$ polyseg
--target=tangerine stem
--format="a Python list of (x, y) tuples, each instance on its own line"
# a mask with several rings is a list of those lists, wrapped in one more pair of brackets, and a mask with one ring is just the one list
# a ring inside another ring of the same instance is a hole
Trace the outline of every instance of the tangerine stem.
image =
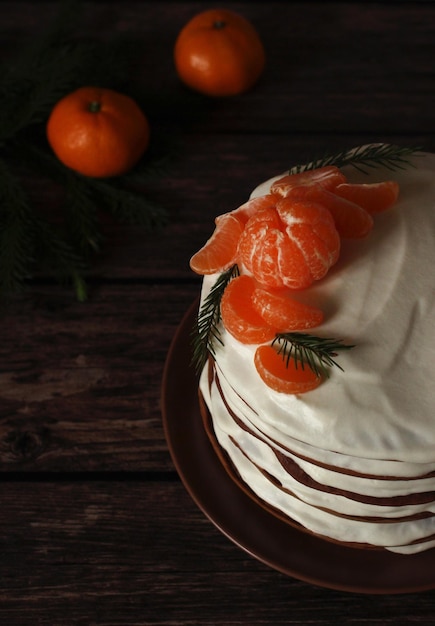
[(222, 20), (216, 20), (213, 25), (215, 29), (219, 30), (224, 28), (226, 26), (226, 22)]
[(101, 107), (101, 103), (97, 101), (91, 101), (88, 106), (88, 108), (89, 112), (93, 113), (97, 113), (100, 111)]

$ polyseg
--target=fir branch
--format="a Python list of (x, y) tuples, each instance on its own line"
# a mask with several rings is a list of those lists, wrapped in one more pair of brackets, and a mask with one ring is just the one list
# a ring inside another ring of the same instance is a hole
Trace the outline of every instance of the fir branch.
[(26, 280), (31, 277), (34, 266), (37, 260), (46, 265), (55, 268), (57, 274), (63, 280), (67, 279), (72, 280), (79, 300), (86, 299), (86, 289), (82, 275), (86, 267), (84, 260), (63, 238), (52, 225), (34, 211), (22, 186), (10, 171), (4, 161), (0, 161), (0, 295), (4, 297), (22, 290)]
[(221, 318), (220, 309), (220, 304), (222, 296), (227, 286), (232, 279), (239, 275), (239, 267), (235, 264), (219, 276), (200, 308), (196, 323), (192, 333), (193, 341), (193, 353), (192, 362), (195, 366), (196, 372), (200, 373), (207, 361), (209, 353), (215, 356), (214, 343), (216, 341), (222, 344), (220, 333), (218, 326)]
[(34, 222), (33, 213), (26, 194), (17, 180), (4, 161), (0, 159), (0, 290), (0, 296), (6, 296), (13, 292), (21, 290), (24, 281), (29, 275), (34, 253), (33, 246)]
[(128, 224), (141, 226), (148, 230), (153, 230), (163, 228), (168, 222), (168, 213), (162, 206), (146, 197), (122, 186), (122, 181), (117, 181), (106, 182), (100, 179), (87, 179), (83, 177), (82, 182), (88, 186), (90, 191), (98, 201), (102, 203), (102, 208), (108, 212), (115, 218), (120, 221)]
[(67, 240), (56, 228), (44, 219), (35, 214), (35, 234), (37, 243), (36, 250), (37, 257), (41, 264), (53, 269), (61, 282), (70, 281), (73, 283), (77, 299), (83, 302), (87, 297), (87, 291), (85, 281), (83, 275), (87, 268), (86, 262), (84, 258)]
[[(32, 39), (20, 46), (18, 53), (0, 67), (0, 147), (4, 161), (0, 167), (0, 296), (19, 290), (37, 263), (49, 266), (63, 279), (72, 280), (79, 301), (86, 298), (86, 287), (83, 275), (91, 254), (99, 252), (103, 239), (98, 218), (99, 210), (108, 212), (119, 221), (142, 226), (148, 231), (163, 227), (168, 221), (167, 211), (138, 190), (162, 168), (162, 155), (157, 159), (153, 149), (147, 151), (144, 159), (128, 175), (106, 180), (85, 177), (67, 168), (51, 153), (45, 137), (45, 125), (53, 107), (61, 97), (86, 84), (93, 84), (126, 92), (121, 86), (131, 75), (128, 70), (137, 56), (137, 43), (124, 36), (108, 41), (91, 41), (80, 36), (82, 3), (75, 0), (67, 0), (59, 3), (60, 9), (54, 21), (39, 38)], [(59, 227), (42, 218), (33, 207), (20, 179), (27, 169), (43, 174), (63, 187), (65, 193), (58, 209)], [(13, 167), (19, 174), (16, 178), (11, 174)]]
[(402, 147), (391, 144), (369, 144), (348, 150), (344, 150), (335, 154), (328, 154), (321, 158), (316, 159), (302, 165), (296, 165), (289, 170), (290, 174), (316, 169), (322, 167), (333, 165), (337, 167), (342, 167), (350, 164), (363, 173), (367, 174), (369, 169), (379, 167), (384, 167), (390, 170), (404, 169), (410, 165), (409, 158), (415, 155), (422, 148), (414, 147)]
[(64, 206), (65, 212), (65, 224), (69, 239), (72, 243), (86, 258), (90, 252), (99, 253), (103, 237), (99, 224), (96, 205), (86, 185), (79, 184), (77, 177), (72, 173), (67, 173), (66, 194)]
[(329, 368), (336, 366), (342, 370), (341, 366), (334, 360), (339, 350), (348, 350), (354, 347), (353, 345), (345, 345), (340, 340), (323, 338), (304, 333), (294, 332), (278, 333), (272, 343), (272, 346), (278, 346), (277, 352), (282, 355), (287, 367), (290, 359), (294, 360), (296, 368), (300, 365), (303, 370), (306, 364), (317, 376), (329, 377)]

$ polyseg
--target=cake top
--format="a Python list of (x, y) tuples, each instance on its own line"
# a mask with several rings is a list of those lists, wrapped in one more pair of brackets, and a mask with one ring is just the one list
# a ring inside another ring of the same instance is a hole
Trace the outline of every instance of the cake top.
[[(357, 238), (339, 237), (339, 251), (326, 218), (320, 219), (328, 244), (319, 256), (322, 262), (310, 266), (317, 274), (296, 272), (297, 278), (308, 283), (297, 287), (296, 300), (312, 314), (313, 324), (306, 332), (324, 338), (333, 338), (355, 348), (340, 352), (338, 359), (340, 368), (332, 367), (328, 379), (305, 393), (299, 391), (287, 393), (273, 388), (261, 375), (255, 362), (259, 347), (270, 347), (271, 337), (254, 337), (251, 343), (244, 342), (221, 324), (219, 340), (214, 347), (217, 365), (228, 380), (237, 379), (243, 389), (243, 400), (257, 411), (286, 437), (297, 438), (303, 428), (305, 440), (311, 445), (351, 455), (355, 453), (376, 459), (394, 459), (399, 453), (401, 460), (423, 463), (432, 462), (435, 443), (434, 406), (430, 365), (435, 357), (435, 293), (431, 268), (435, 254), (435, 155), (424, 154), (411, 157), (409, 167), (392, 171), (384, 167), (371, 168), (368, 175), (351, 165), (339, 169), (349, 185), (370, 184), (393, 180), (401, 191), (392, 208), (372, 216), (373, 227)], [(258, 186), (251, 196), (263, 202), (285, 177), (281, 175)], [(204, 303), (222, 271), (205, 275), (202, 298)], [(241, 273), (246, 285), (256, 274), (243, 263)], [(285, 285), (275, 285), (271, 292), (280, 296)], [(260, 289), (268, 285), (259, 283)]]

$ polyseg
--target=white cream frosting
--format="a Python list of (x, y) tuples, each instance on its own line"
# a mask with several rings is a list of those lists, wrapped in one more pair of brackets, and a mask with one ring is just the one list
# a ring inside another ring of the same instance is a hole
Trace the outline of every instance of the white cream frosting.
[[(209, 393), (205, 372), (201, 379), (200, 388), (209, 407), (217, 437), (243, 478), (258, 495), (309, 529), (342, 541), (361, 542), (404, 552), (430, 547), (432, 543), (406, 547), (410, 542), (435, 533), (435, 517), (418, 521), (383, 524), (337, 517), (316, 507), (325, 507), (346, 515), (400, 517), (422, 511), (435, 512), (434, 503), (403, 507), (366, 504), (292, 483), (287, 486), (297, 497), (291, 496), (276, 487), (260, 473), (253, 463), (265, 467), (286, 486), (290, 478), (271, 452), (271, 444), (291, 456), (307, 474), (322, 484), (377, 497), (435, 491), (435, 477), (423, 477), (435, 469), (435, 395), (432, 391), (435, 380), (431, 367), (435, 360), (435, 280), (432, 275), (435, 256), (435, 155), (425, 153), (413, 158), (413, 166), (402, 170), (372, 169), (368, 177), (351, 166), (343, 170), (350, 182), (370, 182), (389, 179), (398, 180), (400, 187), (399, 199), (393, 208), (376, 216), (373, 231), (364, 240), (343, 240), (340, 259), (325, 278), (309, 289), (294, 294), (300, 299), (318, 306), (326, 313), (324, 322), (314, 333), (356, 345), (354, 349), (340, 353), (337, 359), (344, 371), (334, 368), (330, 378), (313, 391), (299, 395), (289, 395), (273, 391), (259, 378), (252, 358), (257, 346), (243, 345), (221, 328), (223, 345), (216, 344), (216, 369), (227, 403), (235, 413), (262, 441), (240, 428), (229, 415), (215, 384)], [(204, 277), (202, 298), (206, 297), (217, 276)], [(256, 188), (251, 196), (266, 195), (274, 178)], [(371, 476), (363, 477), (319, 467), (318, 462), (349, 471)], [(299, 454), (316, 462), (300, 461)], [(242, 455), (233, 440), (247, 453)], [(388, 481), (378, 477), (399, 477)]]

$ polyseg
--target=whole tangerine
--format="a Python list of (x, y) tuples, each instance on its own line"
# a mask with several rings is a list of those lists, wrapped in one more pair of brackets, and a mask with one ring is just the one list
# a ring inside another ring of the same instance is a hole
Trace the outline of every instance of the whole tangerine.
[(194, 16), (179, 33), (174, 47), (174, 59), (178, 76), (189, 87), (208, 96), (220, 97), (238, 95), (248, 90), (255, 84), (262, 73), (265, 65), (265, 54), (262, 42), (253, 25), (244, 17), (232, 11), (223, 9), (210, 9)]
[(148, 147), (150, 132), (148, 120), (136, 102), (128, 96), (106, 88), (92, 87), (82, 87), (61, 99), (54, 107), (47, 122), (46, 133), (49, 144), (60, 161), (69, 168), (89, 177), (103, 178), (121, 175), (133, 167)]

